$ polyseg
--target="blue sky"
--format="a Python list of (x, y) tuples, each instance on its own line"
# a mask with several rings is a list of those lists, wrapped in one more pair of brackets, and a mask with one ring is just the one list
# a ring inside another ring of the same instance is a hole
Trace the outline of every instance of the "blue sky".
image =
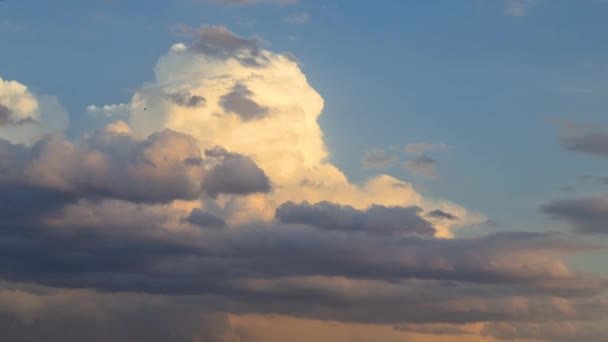
[[(584, 271), (605, 272), (606, 230), (600, 226), (608, 223), (607, 175), (608, 125), (606, 94), (608, 87), (607, 0), (522, 0), (354, 1), (350, 0), (246, 1), (251, 4), (231, 5), (225, 0), (120, 1), (116, 0), (60, 1), (7, 0), (0, 2), (0, 80), (17, 80), (33, 93), (55, 95), (71, 118), (64, 132), (70, 142), (87, 141), (82, 135), (95, 129), (87, 117), (87, 107), (121, 104), (131, 107), (128, 124), (112, 129), (150, 133), (135, 105), (140, 98), (156, 114), (142, 85), (163, 86), (153, 71), (157, 64), (172, 70), (170, 47), (179, 42), (197, 42), (196, 34), (218, 34), (203, 30), (195, 34), (184, 32), (183, 27), (225, 27), (229, 36), (244, 39), (276, 57), (285, 52), (296, 58), (308, 85), (321, 96), (324, 106), (318, 122), (333, 165), (365, 194), (365, 181), (383, 173), (412, 185), (414, 195), (425, 199), (415, 205), (445, 203), (447, 209), (462, 210), (467, 223), (456, 228), (432, 223), (437, 232), (447, 228), (455, 238), (486, 238), (487, 234), (520, 232), (562, 232), (574, 240), (603, 244), (599, 251), (573, 256), (565, 252), (563, 258)], [(170, 209), (192, 210), (188, 219), (175, 219), (182, 223), (212, 217), (227, 226), (244, 224), (229, 206), (212, 195), (197, 202), (187, 196)], [(216, 138), (237, 153), (260, 163), (264, 178), (254, 193), (290, 188), (291, 184), (280, 171), (270, 172), (248, 147), (227, 141)], [(307, 213), (331, 212), (334, 208), (282, 207), (281, 200), (309, 200), (306, 195), (291, 197), (280, 195), (259, 211), (284, 208), (286, 216), (297, 210)], [(168, 114), (167, 127), (191, 135), (204, 145), (206, 130), (182, 126), (183, 113)], [(108, 206), (119, 200), (144, 206), (153, 205), (136, 196), (113, 189), (97, 189), (99, 194), (112, 193)], [(376, 203), (375, 193), (364, 200), (343, 201), (361, 212), (355, 215), (375, 215), (361, 208)], [(366, 167), (363, 158), (378, 149), (386, 159), (382, 167)], [(238, 78), (230, 93), (217, 98), (225, 110), (226, 96), (253, 96), (248, 83), (240, 94)], [(444, 147), (407, 153), (406, 146), (417, 143)], [(270, 112), (282, 94), (277, 94), (259, 107)], [(257, 209), (258, 202), (243, 204), (234, 198), (235, 208)], [(381, 197), (380, 205), (394, 205), (396, 199)], [(194, 203), (211, 212), (195, 215)], [(334, 176), (327, 173), (318, 179), (320, 183)], [(316, 96), (305, 97), (315, 105)], [(222, 154), (227, 161), (235, 155)]]

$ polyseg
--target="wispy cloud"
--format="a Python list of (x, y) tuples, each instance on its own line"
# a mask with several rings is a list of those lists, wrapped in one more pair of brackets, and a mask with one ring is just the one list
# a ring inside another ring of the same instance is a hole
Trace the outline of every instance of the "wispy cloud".
[(527, 15), (531, 9), (537, 5), (541, 0), (505, 0), (504, 7), (505, 14), (509, 16), (516, 17), (522, 17)]
[(287, 23), (294, 24), (304, 24), (310, 21), (311, 17), (309, 13), (307, 12), (300, 12), (302, 13), (298, 13), (288, 16), (284, 17), (284, 19)]

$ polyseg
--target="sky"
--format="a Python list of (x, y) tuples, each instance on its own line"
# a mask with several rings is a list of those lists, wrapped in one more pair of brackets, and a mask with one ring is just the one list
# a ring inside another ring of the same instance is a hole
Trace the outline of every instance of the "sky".
[(606, 43), (608, 2), (601, 0), (512, 0), (418, 1), (276, 0), (58, 1), (0, 0), (0, 338), (12, 341), (151, 341), (202, 342), (345, 341), (608, 341), (608, 249), (608, 121), (605, 91), (608, 87), (608, 47)]

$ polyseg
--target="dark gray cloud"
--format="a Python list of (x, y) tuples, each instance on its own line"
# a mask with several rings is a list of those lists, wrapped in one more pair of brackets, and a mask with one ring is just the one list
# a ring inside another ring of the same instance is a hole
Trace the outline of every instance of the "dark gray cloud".
[(101, 131), (80, 144), (74, 144), (58, 137), (47, 137), (30, 148), (0, 140), (0, 186), (26, 186), (50, 190), (81, 198), (111, 198), (144, 203), (166, 203), (176, 200), (193, 200), (207, 194), (215, 196), (221, 193), (244, 195), (255, 192), (270, 191), (269, 180), (265, 174), (250, 158), (222, 150), (204, 161), (195, 138), (182, 133), (166, 130), (150, 135), (147, 139), (140, 140), (128, 135)]
[(559, 200), (555, 200), (542, 206), (542, 211), (556, 218), (564, 220), (573, 225), (576, 230), (582, 233), (603, 234), (608, 234), (608, 198), (599, 196), (595, 197), (587, 197)]
[(253, 94), (244, 84), (236, 83), (231, 92), (222, 96), (220, 100), (220, 105), (228, 112), (236, 114), (244, 121), (249, 121), (261, 118), (268, 114), (268, 108), (261, 106), (249, 98)]
[(262, 42), (260, 38), (256, 37), (250, 38), (244, 38), (239, 36), (222, 26), (211, 26), (205, 25), (199, 28), (194, 28), (187, 26), (181, 26), (182, 31), (188, 34), (193, 40), (191, 45), (192, 49), (208, 56), (224, 60), (234, 59), (247, 66), (254, 67), (261, 67), (268, 63), (268, 60), (260, 46)]
[(196, 95), (192, 95), (186, 92), (184, 93), (177, 92), (175, 93), (168, 93), (163, 95), (173, 103), (180, 106), (190, 108), (198, 108), (203, 107), (206, 103), (206, 99), (202, 96)]
[(358, 232), (389, 235), (404, 234), (416, 234), (433, 236), (436, 231), (433, 225), (420, 216), (422, 209), (414, 206), (408, 207), (389, 207), (378, 205), (374, 205), (364, 210), (358, 210), (350, 206), (344, 206), (326, 202), (311, 204), (305, 202), (298, 204), (289, 201), (276, 209), (276, 218), (280, 221), (285, 223), (306, 224), (326, 230), (332, 230), (348, 232)]
[(411, 160), (407, 161), (405, 165), (407, 169), (424, 176), (431, 178), (436, 178), (437, 176), (436, 164), (437, 164), (436, 160), (425, 154), (420, 154), (415, 158)]
[(227, 152), (223, 147), (205, 150), (205, 156), (211, 160), (216, 161), (216, 165), (211, 168), (207, 173), (205, 177), (204, 189), (208, 195), (214, 197), (221, 193), (243, 195), (254, 193), (265, 193), (271, 191), (270, 181), (264, 172), (251, 158), (237, 154)]
[(373, 149), (369, 150), (366, 150), (363, 157), (361, 161), (364, 167), (369, 168), (384, 168), (390, 166), (397, 161), (397, 157), (393, 155), (389, 155), (385, 150), (381, 149)]
[(608, 132), (594, 129), (573, 128), (566, 135), (562, 136), (560, 140), (561, 144), (565, 149), (577, 152), (580, 152), (605, 158), (608, 158)]
[(439, 209), (437, 209), (427, 213), (426, 216), (433, 218), (443, 219), (450, 220), (455, 220), (459, 218), (454, 215)]
[(221, 228), (226, 227), (226, 223), (223, 218), (203, 210), (199, 209), (193, 209), (187, 219), (189, 223), (204, 227)]

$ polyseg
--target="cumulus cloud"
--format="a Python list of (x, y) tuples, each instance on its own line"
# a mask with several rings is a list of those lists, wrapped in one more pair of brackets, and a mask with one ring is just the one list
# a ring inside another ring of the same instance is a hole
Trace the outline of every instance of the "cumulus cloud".
[[(75, 144), (59, 137), (46, 137), (30, 148), (0, 140), (0, 153), (3, 157), (0, 167), (0, 186), (34, 186), (86, 198), (103, 197), (120, 199), (137, 202), (170, 202), (177, 199), (194, 200), (206, 193), (213, 197), (223, 193), (244, 195), (269, 190), (269, 180), (249, 157), (217, 150), (207, 151), (207, 163), (204, 162), (196, 140), (185, 134), (167, 130), (155, 133), (144, 139), (139, 139), (129, 133), (129, 129), (124, 123), (112, 126), (79, 144)], [(197, 165), (193, 160), (200, 161)]]
[(573, 225), (576, 230), (582, 233), (597, 234), (604, 234), (608, 233), (608, 197), (602, 196), (597, 196), (593, 197), (587, 197), (559, 200), (555, 200), (542, 206), (542, 211), (556, 218), (564, 220)]
[(387, 167), (391, 165), (397, 161), (397, 157), (392, 155), (388, 154), (385, 150), (376, 148), (374, 149), (366, 150), (363, 157), (361, 161), (364, 167), (369, 168), (383, 168)]
[(252, 159), (234, 153), (230, 153), (224, 149), (220, 148), (213, 148), (205, 151), (205, 155), (210, 159), (220, 161), (211, 168), (206, 176), (205, 190), (210, 196), (214, 197), (221, 193), (228, 194), (246, 195), (251, 193), (268, 192), (271, 190), (270, 181), (262, 169), (260, 169)]

